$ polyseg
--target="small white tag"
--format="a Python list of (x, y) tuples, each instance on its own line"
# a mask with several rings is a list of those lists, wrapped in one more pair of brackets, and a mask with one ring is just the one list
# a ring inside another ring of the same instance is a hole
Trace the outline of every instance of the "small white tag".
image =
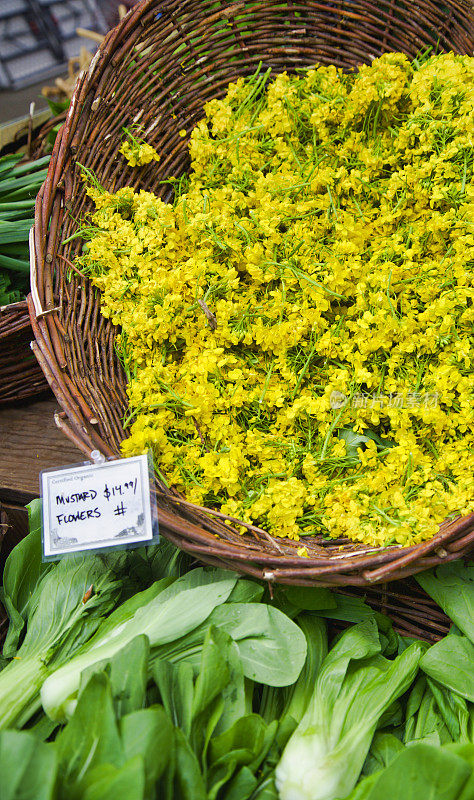
[(41, 472), (41, 482), (43, 505), (43, 550), (45, 558), (52, 558), (73, 552), (135, 544), (153, 540), (153, 524), (150, 491), (148, 457), (143, 455), (90, 464), (62, 468), (58, 470)]

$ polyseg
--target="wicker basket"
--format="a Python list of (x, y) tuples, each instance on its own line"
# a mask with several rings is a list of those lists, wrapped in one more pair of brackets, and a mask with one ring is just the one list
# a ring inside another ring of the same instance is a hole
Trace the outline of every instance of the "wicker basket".
[(0, 307), (0, 404), (10, 403), (31, 398), (42, 393), (49, 391), (48, 383), (31, 350), (30, 343), (33, 336), (26, 300)]
[[(33, 337), (26, 300), (0, 307), (0, 404), (12, 403), (17, 401), (30, 399), (49, 391), (49, 385), (31, 350), (30, 344)], [(47, 120), (34, 134), (29, 129), (26, 147), (28, 160), (37, 159), (45, 155), (50, 147), (48, 137), (50, 133), (65, 117), (65, 113)], [(15, 149), (19, 146), (17, 141)]]
[[(79, 79), (66, 121), (57, 139), (48, 175), (37, 201), (33, 248), (32, 294), (28, 301), (36, 342), (35, 351), (46, 376), (65, 413), (58, 421), (61, 427), (86, 454), (97, 448), (105, 454), (117, 454), (124, 434), (121, 423), (126, 407), (125, 378), (114, 352), (115, 328), (100, 315), (100, 297), (71, 265), (81, 248), (80, 239), (69, 239), (90, 207), (76, 163), (90, 167), (108, 190), (128, 185), (153, 190), (164, 200), (170, 199), (170, 189), (158, 182), (171, 175), (178, 176), (188, 169), (187, 139), (179, 136), (181, 128), (189, 132), (202, 114), (203, 104), (213, 96), (223, 95), (230, 80), (253, 73), (259, 62), (277, 72), (307, 66), (318, 62), (350, 68), (393, 49), (412, 56), (428, 46), (472, 55), (474, 47), (474, 27), (471, 3), (466, 0), (421, 0), (414, 5), (408, 0), (353, 0), (325, 2), (215, 2), (211, 0), (145, 0), (125, 17), (121, 24), (109, 33), (86, 74)], [(474, 515), (442, 525), (435, 539), (413, 547), (375, 549), (344, 540), (327, 542), (321, 537), (305, 537), (309, 558), (299, 558), (295, 542), (274, 539), (265, 532), (249, 526), (245, 537), (223, 524), (222, 515), (191, 505), (175, 494), (166, 491), (156, 482), (161, 532), (177, 545), (209, 563), (223, 565), (269, 581), (307, 585), (360, 586), (402, 578), (440, 563), (464, 556), (474, 548)], [(117, 155), (123, 126), (139, 122), (162, 157), (159, 163), (131, 171)]]

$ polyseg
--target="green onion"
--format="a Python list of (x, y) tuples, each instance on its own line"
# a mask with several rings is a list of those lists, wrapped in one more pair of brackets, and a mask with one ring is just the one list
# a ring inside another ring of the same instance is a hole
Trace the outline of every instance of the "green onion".
[(23, 156), (16, 154), (0, 158), (0, 304), (8, 304), (22, 298), (26, 287), (24, 278), (29, 272), (29, 233), (33, 224), (35, 199), (42, 184), (46, 177), (50, 156), (44, 156), (34, 161), (19, 163)]

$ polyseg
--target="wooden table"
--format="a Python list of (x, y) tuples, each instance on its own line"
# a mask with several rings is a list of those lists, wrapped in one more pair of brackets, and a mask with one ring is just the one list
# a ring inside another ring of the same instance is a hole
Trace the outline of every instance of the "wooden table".
[(84, 461), (84, 456), (57, 428), (54, 421), (54, 413), (59, 410), (56, 400), (51, 395), (45, 399), (0, 408), (0, 500), (8, 515), (11, 524), (19, 533), (27, 531), (27, 516), (24, 506), (39, 495), (39, 475), (42, 470), (77, 463)]
[(65, 436), (56, 426), (54, 420), (54, 413), (59, 410), (56, 399), (48, 398), (19, 406), (0, 408), (0, 501), (7, 500), (28, 502), (39, 495), (39, 471), (49, 468), (59, 467), (84, 461), (84, 456)]

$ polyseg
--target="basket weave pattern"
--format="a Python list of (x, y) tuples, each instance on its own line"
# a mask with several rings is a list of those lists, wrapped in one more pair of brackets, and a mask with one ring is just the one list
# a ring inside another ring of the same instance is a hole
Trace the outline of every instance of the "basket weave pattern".
[(27, 399), (47, 391), (49, 387), (41, 369), (31, 351), (30, 344), (32, 333), (26, 300), (0, 308), (0, 404), (11, 403), (15, 401)]
[[(167, 202), (173, 196), (169, 184), (159, 183), (170, 176), (178, 177), (189, 168), (187, 137), (181, 138), (178, 131), (185, 129), (188, 135), (202, 115), (203, 104), (214, 96), (223, 96), (231, 79), (252, 74), (259, 63), (276, 73), (322, 63), (349, 69), (389, 51), (402, 51), (412, 57), (427, 47), (466, 54), (474, 51), (474, 25), (472, 7), (468, 0), (419, 0), (415, 6), (406, 0), (307, 2), (216, 2), (209, 0), (146, 0), (129, 13), (118, 27), (109, 33), (87, 72), (79, 79), (66, 121), (58, 136), (46, 181), (38, 195), (32, 251), (32, 292), (29, 302), (37, 358), (65, 414), (58, 422), (85, 454), (97, 448), (107, 455), (117, 455), (124, 433), (121, 422), (126, 410), (125, 378), (114, 351), (115, 328), (100, 315), (100, 297), (72, 263), (81, 250), (81, 238), (70, 238), (93, 205), (86, 195), (79, 164), (90, 168), (109, 192), (128, 185), (152, 191)], [(309, 557), (299, 558), (295, 542), (274, 539), (267, 533), (249, 525), (245, 537), (224, 523), (220, 514), (193, 506), (156, 482), (161, 532), (176, 544), (205, 561), (238, 570), (266, 580), (285, 583), (364, 586), (374, 582), (398, 579), (468, 553), (474, 548), (474, 515), (443, 524), (435, 539), (409, 548), (390, 547), (377, 549), (342, 540), (325, 541), (321, 536), (303, 537)], [(146, 140), (160, 152), (160, 162), (136, 169), (127, 168), (118, 153), (123, 127), (140, 123)]]

